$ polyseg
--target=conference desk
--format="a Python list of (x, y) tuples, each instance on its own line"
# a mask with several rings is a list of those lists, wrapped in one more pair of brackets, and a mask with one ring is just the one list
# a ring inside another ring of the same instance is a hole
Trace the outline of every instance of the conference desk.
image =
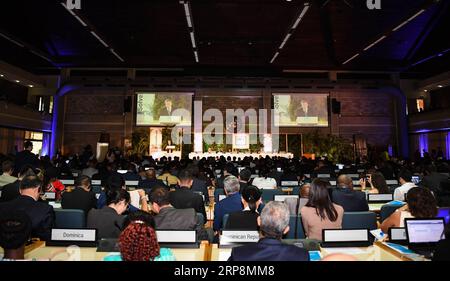
[[(45, 246), (45, 242), (35, 242), (39, 244), (25, 254), (25, 259), (37, 260), (66, 261), (102, 261), (106, 256), (118, 253), (110, 252), (97, 252), (97, 248), (93, 247), (80, 247), (76, 246), (62, 247), (55, 247)], [(172, 251), (177, 261), (205, 261), (210, 259), (209, 253), (210, 249), (209, 245), (206, 241), (202, 241), (199, 248), (171, 248)]]
[[(333, 248), (320, 248), (320, 251), (322, 258), (334, 253), (341, 253), (350, 255), (354, 257), (359, 261), (413, 261), (409, 256), (403, 255), (391, 249), (382, 243), (380, 242), (376, 242), (372, 245), (374, 246), (364, 247)], [(211, 261), (227, 261), (231, 254), (232, 248), (219, 248), (218, 244), (213, 244), (212, 247), (211, 257)], [(425, 261), (426, 259), (422, 257), (419, 257), (413, 260), (420, 260)]]

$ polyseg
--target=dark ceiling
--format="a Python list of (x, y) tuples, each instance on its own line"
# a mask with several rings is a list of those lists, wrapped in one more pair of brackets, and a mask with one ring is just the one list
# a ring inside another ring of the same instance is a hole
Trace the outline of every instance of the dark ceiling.
[[(313, 0), (309, 1), (263, 0), (190, 0), (190, 4), (199, 59), (197, 64), (194, 56), (183, 4), (173, 0), (81, 0), (81, 10), (74, 11), (88, 26), (84, 26), (61, 5), (61, 1), (41, 0), (37, 1), (15, 0), (2, 2), (0, 13), (0, 59), (38, 74), (48, 72), (63, 67), (92, 67), (181, 68), (192, 72), (213, 73), (218, 70), (242, 69), (280, 73), (284, 70), (330, 70), (391, 71), (428, 76), (449, 70), (450, 60), (450, 38), (448, 31), (450, 24), (449, 0), (432, 1), (424, 0), (381, 0), (382, 10), (369, 10), (366, 6), (366, 0)], [(306, 1), (310, 6), (303, 19), (273, 63), (270, 62), (278, 47), (304, 7)], [(124, 60), (123, 62), (90, 33), (92, 29)], [(395, 32), (391, 30), (422, 9), (426, 10)], [(384, 35), (385, 39), (366, 51), (362, 50)], [(342, 64), (357, 53), (361, 54), (347, 63)]]

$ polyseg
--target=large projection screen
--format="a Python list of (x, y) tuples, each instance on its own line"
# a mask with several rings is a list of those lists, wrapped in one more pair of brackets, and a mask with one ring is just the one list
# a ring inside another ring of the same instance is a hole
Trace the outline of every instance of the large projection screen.
[(318, 93), (274, 93), (273, 96), (274, 106), (274, 110), (280, 114), (275, 116), (274, 125), (280, 127), (326, 127), (329, 125), (328, 118), (328, 94)]
[(166, 92), (168, 93), (160, 92), (161, 93), (153, 92), (137, 92), (137, 99), (136, 122), (136, 126), (170, 126), (174, 125), (191, 126), (192, 104), (192, 97), (193, 93), (179, 92)]

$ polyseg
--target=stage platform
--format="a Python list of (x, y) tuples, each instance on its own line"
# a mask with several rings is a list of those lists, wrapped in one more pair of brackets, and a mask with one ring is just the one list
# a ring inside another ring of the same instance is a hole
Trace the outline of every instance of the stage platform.
[(156, 152), (152, 152), (151, 154), (152, 158), (156, 160), (159, 159), (164, 156), (168, 158), (169, 156), (172, 159), (174, 159), (174, 157), (177, 157), (181, 159), (181, 151), (174, 151), (171, 153), (170, 153), (163, 151), (158, 151)]
[(267, 156), (272, 157), (292, 158), (295, 156), (291, 153), (223, 153), (217, 152), (219, 153), (209, 152), (201, 153), (191, 152), (193, 153), (189, 153), (189, 159), (193, 159), (197, 157), (202, 158), (215, 157), (219, 157), (224, 156), (225, 158), (229, 157), (233, 158), (234, 157), (243, 159), (245, 157), (251, 157), (256, 158), (263, 157), (263, 158)]

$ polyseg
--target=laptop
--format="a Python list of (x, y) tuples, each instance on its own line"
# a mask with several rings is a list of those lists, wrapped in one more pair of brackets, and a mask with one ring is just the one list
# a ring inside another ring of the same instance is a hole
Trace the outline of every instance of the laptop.
[(427, 219), (407, 218), (405, 221), (405, 225), (406, 233), (408, 244), (408, 248), (413, 251), (426, 257), (427, 258), (431, 258), (433, 253), (436, 248), (437, 244), (440, 240), (445, 239), (445, 225), (444, 218), (431, 218)]
[(389, 242), (402, 245), (407, 245), (408, 243), (406, 235), (406, 231), (405, 228), (399, 227), (392, 227), (388, 229)]

